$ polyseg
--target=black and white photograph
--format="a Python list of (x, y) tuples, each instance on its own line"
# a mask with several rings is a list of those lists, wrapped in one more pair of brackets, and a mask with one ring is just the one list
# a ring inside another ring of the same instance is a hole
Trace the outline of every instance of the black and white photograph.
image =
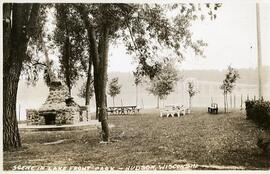
[(69, 0), (52, 1), (4, 0), (1, 4), (1, 92), (2, 120), (1, 167), (3, 172), (33, 171), (64, 172), (136, 171), (140, 172), (155, 171), (161, 172), (172, 171), (247, 171), (270, 172), (270, 12), (270, 0), (241, 0), (205, 1), (169, 0), (110, 1), (102, 0), (97, 1)]

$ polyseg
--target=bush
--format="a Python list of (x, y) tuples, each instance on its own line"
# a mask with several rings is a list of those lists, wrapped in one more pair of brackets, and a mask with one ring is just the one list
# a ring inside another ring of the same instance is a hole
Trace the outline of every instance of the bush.
[(246, 113), (247, 119), (251, 119), (252, 120), (260, 126), (260, 127), (268, 129), (270, 128), (270, 103), (269, 101), (257, 100), (250, 100), (252, 101), (247, 101), (245, 102), (246, 106)]

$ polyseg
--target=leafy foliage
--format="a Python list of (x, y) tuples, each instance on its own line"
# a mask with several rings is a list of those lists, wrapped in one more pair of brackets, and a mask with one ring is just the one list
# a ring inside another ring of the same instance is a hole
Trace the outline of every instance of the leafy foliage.
[(21, 77), (26, 79), (28, 85), (36, 85), (36, 83), (39, 79), (39, 73), (43, 71), (47, 71), (45, 69), (47, 68), (45, 63), (39, 58), (43, 56), (42, 53), (43, 52), (42, 47), (41, 40), (49, 37), (44, 32), (46, 29), (46, 25), (45, 25), (48, 20), (48, 9), (52, 6), (49, 4), (40, 4), (38, 15), (35, 26), (31, 26), (29, 30), (29, 36), (31, 36), (27, 45), (27, 49), (25, 55), (24, 54), (23, 65), (21, 75)]
[[(78, 97), (84, 98), (85, 100), (86, 96), (86, 82), (84, 82), (81, 87), (78, 94)], [(94, 93), (94, 87), (92, 82), (91, 84), (89, 94), (90, 99), (93, 97)]]
[(233, 89), (235, 86), (236, 80), (240, 78), (240, 76), (237, 70), (236, 70), (230, 66), (228, 66), (228, 69), (226, 74), (225, 75), (225, 80), (224, 78), (223, 83), (220, 87), (224, 92), (224, 94), (231, 93)]
[(138, 72), (138, 68), (137, 71), (133, 72), (134, 80), (135, 85), (138, 86), (141, 82), (142, 84), (142, 77), (139, 71)]
[(172, 62), (164, 62), (160, 71), (155, 77), (150, 80), (150, 83), (148, 88), (147, 89), (149, 92), (155, 96), (157, 96), (161, 99), (165, 99), (170, 93), (174, 91), (174, 88), (176, 83), (179, 79), (178, 72), (175, 68)]
[(69, 88), (73, 86), (79, 77), (83, 76), (87, 70), (89, 55), (87, 52), (89, 48), (88, 47), (87, 37), (83, 22), (81, 20), (76, 10), (74, 10), (72, 5), (68, 4), (55, 4), (56, 14), (56, 29), (54, 33), (54, 38), (56, 45), (59, 49), (61, 53), (60, 59), (60, 69), (59, 73), (61, 78), (65, 79), (65, 81)]
[(195, 89), (194, 82), (193, 81), (189, 81), (188, 84), (188, 93), (190, 98), (191, 98), (196, 95), (196, 93), (200, 92), (199, 91)]
[[(203, 14), (201, 4), (174, 4), (170, 5), (158, 4), (141, 4), (139, 5), (131, 5), (132, 11), (124, 16), (126, 20), (125, 22), (126, 30), (122, 30), (123, 40), (126, 45), (128, 53), (132, 54), (135, 56), (142, 75), (147, 75), (152, 79), (161, 69), (160, 63), (165, 58), (169, 56), (181, 62), (184, 58), (184, 53), (190, 48), (196, 55), (203, 55), (203, 48), (208, 45), (201, 40), (194, 40), (194, 39), (190, 30), (193, 21), (198, 20), (198, 15)], [(210, 10), (208, 14), (215, 15), (210, 4), (205, 7)], [(212, 8), (216, 11), (222, 4), (218, 4)], [(164, 56), (163, 50), (171, 50)], [(169, 17), (169, 13), (174, 14), (177, 14), (170, 18)]]
[(109, 82), (109, 87), (108, 85), (109, 90), (108, 93), (111, 97), (115, 97), (116, 95), (120, 94), (121, 90), (120, 92), (121, 88), (121, 85), (119, 85), (118, 80), (118, 78), (114, 78), (110, 80), (112, 81)]
[(230, 66), (228, 66), (228, 69), (226, 74), (225, 75), (225, 80), (224, 78), (223, 83), (220, 87), (220, 89), (224, 90), (223, 91), (224, 97), (224, 107), (225, 113), (227, 112), (228, 104), (227, 94), (232, 92), (232, 91), (235, 86), (236, 80), (240, 78), (240, 76), (237, 70), (236, 70)]
[(269, 116), (270, 110), (270, 102), (268, 101), (264, 101), (260, 99), (261, 100), (249, 100), (245, 102), (246, 106), (246, 113), (247, 119), (251, 119), (252, 120), (256, 123), (261, 127), (263, 128), (270, 129), (270, 114)]

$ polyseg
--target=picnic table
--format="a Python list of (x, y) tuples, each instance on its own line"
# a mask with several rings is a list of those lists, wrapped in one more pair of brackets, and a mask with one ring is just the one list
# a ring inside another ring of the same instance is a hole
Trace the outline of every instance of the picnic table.
[(113, 107), (109, 107), (107, 108), (107, 112), (113, 115), (127, 115), (132, 114), (139, 113), (139, 111), (140, 109), (136, 107), (138, 106), (115, 106)]
[(184, 106), (182, 105), (183, 106), (167, 105), (169, 106), (165, 106), (165, 108), (160, 109), (160, 117), (163, 117), (165, 115), (167, 117), (175, 117), (173, 116), (181, 117), (179, 116), (184, 115), (186, 114), (186, 110)]

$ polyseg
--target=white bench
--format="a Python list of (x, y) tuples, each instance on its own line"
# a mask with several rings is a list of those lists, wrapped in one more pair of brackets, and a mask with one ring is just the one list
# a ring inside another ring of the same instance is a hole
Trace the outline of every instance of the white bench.
[(167, 117), (171, 116), (172, 117), (176, 116), (179, 117), (182, 115), (185, 115), (186, 111), (185, 113), (185, 109), (182, 105), (181, 107), (179, 106), (175, 106), (171, 105), (173, 106), (165, 106), (165, 108), (160, 109), (160, 117), (163, 117), (165, 115)]

